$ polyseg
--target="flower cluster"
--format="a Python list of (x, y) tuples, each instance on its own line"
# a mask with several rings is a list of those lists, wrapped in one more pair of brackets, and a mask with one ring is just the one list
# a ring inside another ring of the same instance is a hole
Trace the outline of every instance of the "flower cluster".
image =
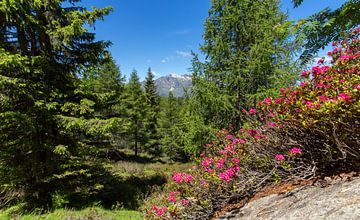
[(331, 64), (327, 65), (325, 58), (319, 59), (316, 66), (301, 73), (303, 79), (298, 86), (280, 89), (279, 97), (271, 98), (265, 98), (254, 107), (243, 111), (250, 119), (250, 125), (235, 132), (222, 129), (216, 133), (217, 138), (211, 143), (207, 144), (203, 147), (204, 151), (195, 160), (197, 164), (187, 173), (174, 173), (169, 188), (169, 192), (154, 206), (145, 212), (149, 218), (169, 219), (198, 218), (202, 214), (212, 212), (211, 207), (217, 207), (233, 194), (244, 196), (248, 195), (272, 180), (277, 181), (282, 178), (291, 179), (291, 175), (295, 175), (303, 170), (307, 172), (312, 172), (315, 163), (318, 169), (326, 166), (328, 158), (335, 159), (353, 156), (358, 162), (360, 157), (357, 142), (360, 131), (359, 126), (354, 126), (354, 121), (360, 121), (360, 36), (360, 27), (349, 33), (348, 37), (333, 43), (336, 48), (327, 54), (332, 58)]

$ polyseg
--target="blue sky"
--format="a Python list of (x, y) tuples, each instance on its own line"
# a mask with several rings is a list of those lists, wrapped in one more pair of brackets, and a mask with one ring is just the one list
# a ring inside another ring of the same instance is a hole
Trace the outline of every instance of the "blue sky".
[[(101, 21), (96, 24), (96, 30), (97, 38), (103, 40), (110, 40), (113, 44), (110, 49), (123, 74), (128, 77), (133, 68), (137, 69), (141, 80), (145, 77), (148, 67), (151, 67), (157, 77), (170, 74), (170, 73), (185, 74), (189, 72), (191, 58), (190, 51), (198, 52), (199, 45), (202, 44), (203, 25), (210, 6), (210, 0), (104, 0), (88, 1), (84, 0), (83, 3), (86, 7), (91, 6), (101, 7), (109, 5), (114, 6), (114, 12)], [(306, 17), (326, 7), (337, 8), (346, 1), (344, 0), (304, 0), (303, 4), (298, 9), (293, 9), (291, 0), (281, 0), (282, 11), (288, 11), (290, 20), (295, 20)]]

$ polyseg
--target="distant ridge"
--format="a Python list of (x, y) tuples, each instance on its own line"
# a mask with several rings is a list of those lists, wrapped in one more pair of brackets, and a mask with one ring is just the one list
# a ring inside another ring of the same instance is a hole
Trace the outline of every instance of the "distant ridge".
[(170, 75), (160, 77), (154, 81), (157, 87), (159, 95), (162, 96), (168, 96), (169, 91), (172, 91), (175, 97), (183, 97), (184, 95), (184, 89), (187, 89), (192, 87), (192, 79), (190, 75), (179, 75), (174, 73), (168, 74)]

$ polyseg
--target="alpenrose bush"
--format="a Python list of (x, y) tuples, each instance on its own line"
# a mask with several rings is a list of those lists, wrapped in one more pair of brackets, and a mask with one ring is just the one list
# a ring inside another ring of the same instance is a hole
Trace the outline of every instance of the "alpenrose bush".
[(267, 145), (303, 146), (303, 160), (308, 164), (313, 164), (313, 169), (317, 169), (318, 172), (326, 172), (331, 169), (341, 166), (346, 168), (359, 166), (360, 152), (360, 44), (359, 36), (360, 34), (360, 28), (357, 28), (346, 35), (341, 39), (333, 43), (334, 49), (327, 54), (331, 62), (327, 65), (325, 58), (319, 59), (318, 64), (309, 70), (305, 70), (300, 74), (303, 78), (299, 86), (280, 90), (281, 96), (275, 99), (268, 98), (263, 101), (258, 103), (256, 113), (252, 116), (257, 118), (256, 123), (261, 125), (262, 129), (272, 133), (273, 135)]
[(208, 219), (215, 211), (231, 200), (238, 200), (249, 197), (271, 182), (308, 178), (338, 168), (349, 168), (359, 166), (360, 155), (360, 100), (360, 48), (359, 36), (360, 28), (357, 28), (341, 39), (333, 44), (336, 48), (328, 54), (332, 59), (331, 64), (327, 66), (324, 59), (320, 59), (317, 66), (308, 71), (301, 72), (304, 79), (299, 86), (293, 88), (281, 89), (279, 98), (266, 98), (255, 107), (244, 111), (249, 117), (250, 124), (253, 129), (243, 128), (236, 133), (232, 133), (225, 129), (218, 132), (216, 140), (204, 146), (204, 152), (195, 159), (197, 165), (187, 173), (174, 173), (171, 181), (163, 192), (149, 199), (144, 209), (147, 219)]

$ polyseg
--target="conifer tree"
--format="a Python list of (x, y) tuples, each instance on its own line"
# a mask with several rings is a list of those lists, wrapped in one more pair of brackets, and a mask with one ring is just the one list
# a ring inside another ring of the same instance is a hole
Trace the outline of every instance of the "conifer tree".
[(125, 79), (110, 53), (107, 53), (104, 61), (97, 66), (89, 68), (84, 72), (82, 80), (82, 85), (87, 95), (91, 97), (95, 100), (96, 104), (95, 106), (96, 116), (104, 119), (114, 117), (119, 117), (122, 115), (121, 111), (123, 111), (121, 104), (121, 97), (124, 93)]
[(176, 142), (177, 136), (176, 138), (177, 132), (177, 122), (179, 118), (179, 107), (176, 99), (171, 91), (170, 91), (168, 95), (169, 96), (164, 99), (164, 101), (161, 120), (161, 134), (162, 136), (161, 141), (161, 145), (165, 148), (164, 150), (170, 158), (170, 159), (174, 160), (176, 157), (176, 149), (179, 148), (177, 141)]
[(141, 144), (145, 142), (146, 138), (145, 129), (146, 106), (146, 100), (145, 95), (141, 87), (141, 84), (136, 70), (132, 71), (128, 84), (126, 86), (126, 90), (125, 94), (124, 103), (126, 107), (126, 114), (128, 118), (130, 125), (127, 132), (129, 139), (134, 143), (132, 144), (134, 151), (135, 155), (138, 155)]
[(51, 208), (51, 196), (58, 184), (68, 178), (73, 178), (79, 174), (78, 168), (85, 172), (81, 157), (82, 151), (74, 137), (69, 131), (76, 126), (80, 126), (78, 117), (91, 112), (93, 102), (78, 95), (76, 89), (79, 84), (78, 73), (85, 67), (96, 65), (104, 54), (105, 49), (110, 43), (101, 41), (95, 41), (95, 35), (84, 28), (86, 24), (92, 26), (94, 22), (110, 12), (112, 8), (94, 9), (90, 11), (75, 5), (78, 1), (53, 0), (45, 1), (25, 0), (21, 1), (0, 1), (0, 119), (1, 123), (0, 128), (0, 183), (16, 187), (20, 187), (24, 190), (26, 198), (32, 201), (32, 205), (40, 204)]
[(154, 75), (150, 67), (148, 70), (146, 79), (144, 87), (145, 87), (145, 94), (147, 106), (148, 106), (147, 111), (146, 123), (147, 135), (146, 151), (155, 156), (159, 156), (161, 152), (159, 141), (158, 126), (158, 117), (160, 109), (159, 108), (160, 100), (155, 83), (154, 79)]
[(193, 61), (193, 78), (195, 99), (200, 103), (197, 110), (204, 119), (206, 124), (218, 128), (225, 127), (232, 124), (236, 128), (240, 126), (243, 120), (241, 116), (243, 110), (256, 103), (257, 99), (256, 94), (261, 91), (274, 87), (277, 80), (283, 72), (282, 69), (287, 69), (289, 64), (284, 58), (290, 58), (288, 42), (289, 33), (288, 28), (289, 24), (286, 20), (286, 16), (280, 11), (278, 0), (213, 0), (205, 24), (204, 43), (200, 49), (206, 56), (206, 63), (200, 63), (196, 56)]

